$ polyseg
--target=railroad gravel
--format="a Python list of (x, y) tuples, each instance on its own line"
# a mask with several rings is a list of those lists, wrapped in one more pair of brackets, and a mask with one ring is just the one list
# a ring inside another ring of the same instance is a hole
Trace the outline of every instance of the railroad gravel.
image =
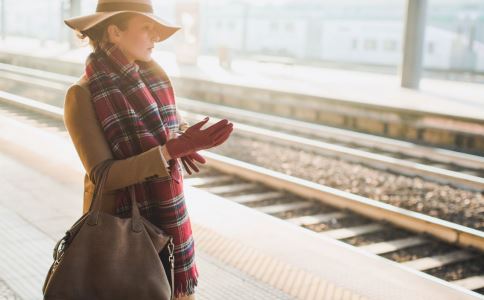
[(379, 170), (359, 164), (323, 156), (318, 154), (301, 150), (294, 147), (288, 148), (273, 143), (263, 142), (246, 138), (233, 134), (229, 140), (223, 144), (210, 150), (216, 153), (304, 179), (400, 207), (483, 231), (484, 227), (484, 197), (482, 193), (457, 188), (433, 182), (417, 177), (412, 177)]

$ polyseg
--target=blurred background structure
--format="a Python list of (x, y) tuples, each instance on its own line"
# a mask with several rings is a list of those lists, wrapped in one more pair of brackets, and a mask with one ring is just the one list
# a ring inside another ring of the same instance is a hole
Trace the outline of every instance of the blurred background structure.
[[(422, 37), (422, 42), (412, 46), (419, 47), (415, 55), (420, 56), (425, 76), (477, 82), (483, 82), (484, 64), (484, 3), (479, 0), (442, 0), (412, 1), (396, 0), (365, 0), (322, 1), (316, 0), (288, 1), (215, 0), (185, 1), (155, 1), (157, 14), (172, 22), (179, 21), (185, 28), (186, 39), (196, 39), (199, 53), (205, 55), (216, 55), (220, 47), (227, 48), (236, 57), (260, 59), (263, 55), (278, 58), (292, 63), (362, 69), (383, 72), (395, 72), (402, 62), (406, 36), (404, 30), (420, 33), (409, 33), (408, 39), (415, 41)], [(43, 44), (54, 43), (67, 44), (70, 40), (73, 48), (77, 45), (69, 28), (63, 24), (62, 19), (94, 11), (97, 2), (93, 0), (48, 0), (44, 1), (18, 0), (1, 0), (1, 36), (3, 40), (23, 38), (34, 38)], [(173, 50), (173, 41), (167, 41), (162, 49)]]
[[(177, 107), (191, 125), (209, 115), (212, 123), (226, 117), (234, 123), (234, 132), (224, 145), (200, 153), (208, 160), (199, 173), (184, 174), (187, 204), (193, 226), (198, 262), (201, 272), (198, 299), (387, 299), (484, 299), (484, 0), (153, 0), (155, 14), (182, 27), (173, 37), (156, 45), (152, 57), (166, 70), (175, 88)], [(96, 11), (97, 0), (0, 0), (0, 246), (0, 299), (40, 299), (41, 284), (52, 261), (52, 248), (81, 214), (84, 170), (63, 123), (64, 94), (82, 75), (90, 47), (78, 39), (62, 20)]]

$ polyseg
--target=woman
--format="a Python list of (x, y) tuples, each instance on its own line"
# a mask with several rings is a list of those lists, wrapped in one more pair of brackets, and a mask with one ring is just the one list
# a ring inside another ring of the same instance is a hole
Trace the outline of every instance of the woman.
[(183, 196), (183, 179), (178, 158), (182, 161), (187, 172), (191, 174), (190, 168), (199, 171), (193, 161), (206, 162), (196, 151), (215, 147), (226, 141), (233, 130), (233, 124), (224, 119), (205, 129), (200, 128), (208, 122), (208, 117), (192, 126), (182, 121), (176, 107), (174, 92), (169, 79), (163, 70), (150, 56), (155, 42), (160, 42), (168, 38), (180, 28), (168, 24), (152, 14), (151, 0), (99, 0), (95, 14), (68, 19), (64, 22), (83, 37), (88, 37), (93, 50), (86, 60), (85, 72), (79, 81), (71, 86), (66, 93), (64, 108), (64, 122), (86, 172), (84, 179), (84, 213), (89, 210), (94, 188), (88, 175), (95, 166), (106, 159), (116, 158), (105, 183), (102, 200), (103, 211), (122, 217), (130, 215), (132, 191), (143, 216), (175, 238), (175, 299), (195, 299), (195, 289), (199, 276), (194, 257), (195, 252), (190, 221)]

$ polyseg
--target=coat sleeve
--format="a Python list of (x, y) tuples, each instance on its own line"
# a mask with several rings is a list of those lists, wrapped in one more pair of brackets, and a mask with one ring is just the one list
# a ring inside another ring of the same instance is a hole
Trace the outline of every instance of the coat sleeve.
[[(91, 101), (89, 92), (79, 85), (75, 84), (68, 89), (65, 97), (64, 106), (64, 123), (87, 174), (91, 174), (93, 167), (104, 160), (113, 158), (111, 150), (107, 142), (94, 110), (93, 105)], [(104, 191), (109, 191), (118, 189), (138, 183), (153, 178), (162, 177), (171, 178), (167, 163), (162, 154), (160, 144), (144, 152), (125, 159), (115, 160), (112, 165), (105, 183)]]

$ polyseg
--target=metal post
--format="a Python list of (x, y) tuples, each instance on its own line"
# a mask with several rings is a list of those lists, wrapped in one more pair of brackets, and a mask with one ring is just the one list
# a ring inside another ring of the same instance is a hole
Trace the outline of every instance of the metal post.
[(403, 57), (401, 65), (401, 86), (408, 88), (418, 89), (421, 76), (423, 55), (424, 42), (426, 19), (427, 0), (408, 0), (405, 27), (403, 49)]
[(0, 0), (0, 25), (1, 29), (0, 36), (2, 40), (5, 40), (6, 36), (6, 22), (5, 1), (7, 0)]
[(75, 17), (80, 15), (81, 13), (81, 0), (70, 0), (70, 17)]
[[(69, 11), (69, 17), (75, 17), (80, 15), (81, 13), (81, 0), (70, 0)], [(69, 36), (69, 42), (70, 48), (75, 48), (77, 44), (76, 45), (77, 40), (76, 36), (74, 34), (70, 29), (69, 31), (70, 35)]]
[(180, 1), (176, 1), (176, 23), (182, 27), (181, 32), (176, 34), (175, 47), (176, 58), (178, 63), (185, 64), (196, 65), (200, 49), (200, 15), (201, 17), (200, 8), (200, 1), (192, 0), (186, 0)]
[(248, 21), (249, 15), (249, 3), (245, 2), (244, 1), (243, 8), (243, 15), (242, 20), (243, 24), (242, 39), (242, 54), (245, 55), (247, 54), (247, 45), (248, 29), (248, 25), (249, 19)]

